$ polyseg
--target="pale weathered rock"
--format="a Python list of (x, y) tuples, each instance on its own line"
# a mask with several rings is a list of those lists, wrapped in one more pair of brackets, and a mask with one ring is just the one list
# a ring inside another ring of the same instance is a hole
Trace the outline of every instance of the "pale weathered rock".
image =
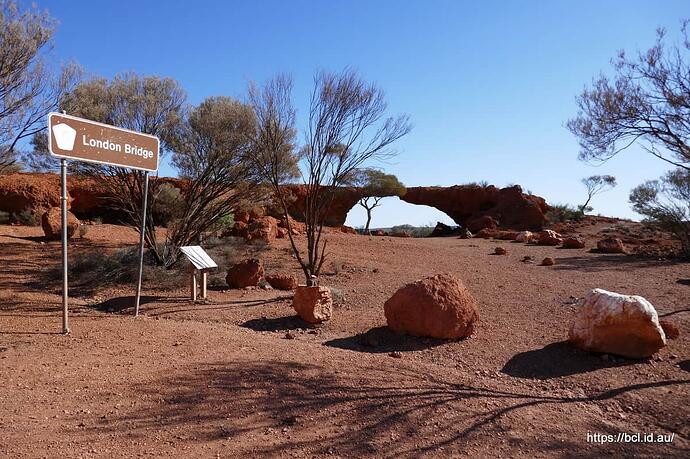
[(295, 293), (293, 299), (293, 307), (300, 317), (307, 323), (318, 324), (331, 319), (332, 314), (332, 300), (330, 291), (327, 287), (317, 286), (304, 286), (300, 285), (295, 289)]
[(231, 266), (228, 270), (226, 277), (226, 281), (230, 287), (235, 288), (256, 287), (264, 276), (264, 268), (262, 263), (259, 259), (251, 258)]
[(416, 336), (425, 336), (442, 339), (456, 339), (469, 336), (473, 333), (476, 323), (479, 319), (479, 314), (475, 300), (459, 279), (449, 274), (441, 274), (408, 284), (399, 289), (384, 305), (384, 311), (389, 329), (399, 333), (405, 333)]
[(584, 350), (618, 355), (631, 358), (645, 358), (650, 356), (666, 345), (666, 338), (664, 332), (659, 323), (657, 313), (653, 305), (641, 296), (629, 296), (607, 291), (602, 289), (593, 289), (584, 298), (571, 325), (569, 332), (569, 340), (575, 345)]
[[(46, 238), (52, 240), (59, 240), (62, 236), (62, 215), (60, 207), (52, 207), (43, 214), (41, 218), (41, 224)], [(81, 223), (76, 216), (69, 211), (67, 211), (67, 236), (70, 240), (77, 232)]]
[(600, 252), (607, 253), (626, 253), (625, 247), (621, 239), (612, 237), (608, 237), (601, 240), (597, 242), (597, 248)]
[(516, 241), (521, 242), (527, 243), (532, 241), (534, 238), (534, 234), (530, 231), (522, 231), (517, 234), (515, 238)]

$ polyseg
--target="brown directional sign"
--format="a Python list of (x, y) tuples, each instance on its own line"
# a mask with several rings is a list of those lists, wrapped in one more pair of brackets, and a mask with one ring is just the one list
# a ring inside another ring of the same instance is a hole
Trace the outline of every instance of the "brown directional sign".
[(150, 171), (157, 171), (159, 161), (159, 141), (157, 137), (59, 113), (50, 113), (48, 117), (49, 137), (49, 150), (52, 155), (61, 158), (72, 159)]

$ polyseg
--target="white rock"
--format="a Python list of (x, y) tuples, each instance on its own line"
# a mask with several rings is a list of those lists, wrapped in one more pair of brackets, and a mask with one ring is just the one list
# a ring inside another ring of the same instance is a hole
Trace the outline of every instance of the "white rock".
[(519, 233), (518, 233), (515, 239), (517, 241), (526, 243), (531, 241), (533, 239), (534, 235), (532, 232), (528, 231), (523, 231)]
[(569, 330), (569, 340), (577, 346), (585, 350), (613, 354), (633, 358), (645, 358), (650, 356), (666, 345), (666, 337), (659, 323), (657, 312), (651, 303), (641, 296), (629, 296), (607, 291), (602, 289), (593, 289), (583, 299)]

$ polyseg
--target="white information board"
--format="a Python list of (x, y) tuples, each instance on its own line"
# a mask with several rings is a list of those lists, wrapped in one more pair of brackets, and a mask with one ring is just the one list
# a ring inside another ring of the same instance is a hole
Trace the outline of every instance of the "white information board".
[(194, 266), (197, 270), (206, 270), (215, 268), (219, 267), (217, 265), (203, 249), (199, 246), (186, 246), (180, 248), (183, 253)]

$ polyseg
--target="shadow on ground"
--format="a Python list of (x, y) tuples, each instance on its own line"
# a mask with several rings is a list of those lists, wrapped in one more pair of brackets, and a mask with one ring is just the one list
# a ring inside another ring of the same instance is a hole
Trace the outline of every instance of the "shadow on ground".
[(259, 332), (264, 332), (268, 331), (272, 332), (281, 331), (286, 331), (309, 328), (314, 328), (314, 325), (308, 323), (302, 320), (298, 315), (275, 318), (269, 318), (263, 317), (249, 320), (239, 325), (241, 326)]
[(513, 356), (502, 368), (502, 373), (515, 377), (533, 379), (549, 379), (594, 371), (604, 368), (623, 366), (639, 363), (639, 361), (609, 358), (605, 360), (600, 356), (578, 350), (566, 341), (550, 344), (540, 349), (520, 353)]
[(333, 339), (324, 343), (326, 346), (348, 350), (370, 353), (409, 352), (422, 350), (447, 343), (448, 341), (426, 338), (421, 338), (394, 333), (387, 327), (383, 326), (370, 329), (366, 332), (349, 337)]
[(681, 260), (668, 259), (660, 260), (653, 258), (621, 254), (600, 254), (599, 256), (593, 257), (576, 256), (572, 257), (558, 257), (556, 266), (553, 269), (562, 270), (573, 270), (585, 272), (614, 271), (627, 271), (634, 269), (649, 267), (670, 266), (685, 263)]
[[(585, 438), (570, 438), (575, 425), (579, 431), (609, 432), (612, 426), (592, 413), (600, 410), (579, 410), (580, 416), (564, 419), (565, 413), (584, 404), (597, 404), (635, 392), (648, 395), (656, 389), (690, 384), (690, 380), (671, 380), (625, 385), (584, 396), (551, 395), (537, 387), (520, 389), (497, 388), (493, 381), (469, 379), (463, 382), (437, 377), (411, 368), (359, 363), (354, 372), (294, 361), (258, 361), (245, 360), (193, 366), (195, 371), (181, 371), (137, 388), (143, 400), (156, 400), (96, 421), (91, 427), (78, 429), (79, 435), (124, 435), (130, 441), (146, 440), (154, 430), (158, 441), (170, 441), (183, 448), (186, 441), (195, 447), (210, 441), (232, 446), (234, 455), (266, 456), (288, 455), (361, 457), (366, 455), (417, 457), (425, 454), (450, 456), (472, 454), (472, 445), (489, 444), (497, 456), (510, 455), (511, 451), (560, 452), (561, 457), (578, 450), (578, 457), (649, 455), (682, 458), (685, 454), (673, 445), (617, 444), (590, 444), (584, 449)], [(529, 433), (525, 429), (534, 416), (564, 421), (542, 424), (539, 433)], [(678, 416), (665, 410), (666, 419), (653, 419), (650, 427), (668, 429)], [(510, 429), (506, 443), (496, 439)], [(677, 435), (688, 434), (683, 427)]]
[[(93, 308), (99, 311), (109, 313), (117, 313), (130, 312), (134, 310), (136, 297), (132, 295), (133, 296), (124, 296), (112, 298), (97, 304), (92, 305)], [(165, 300), (165, 298), (158, 296), (140, 296), (140, 307), (146, 304)]]

